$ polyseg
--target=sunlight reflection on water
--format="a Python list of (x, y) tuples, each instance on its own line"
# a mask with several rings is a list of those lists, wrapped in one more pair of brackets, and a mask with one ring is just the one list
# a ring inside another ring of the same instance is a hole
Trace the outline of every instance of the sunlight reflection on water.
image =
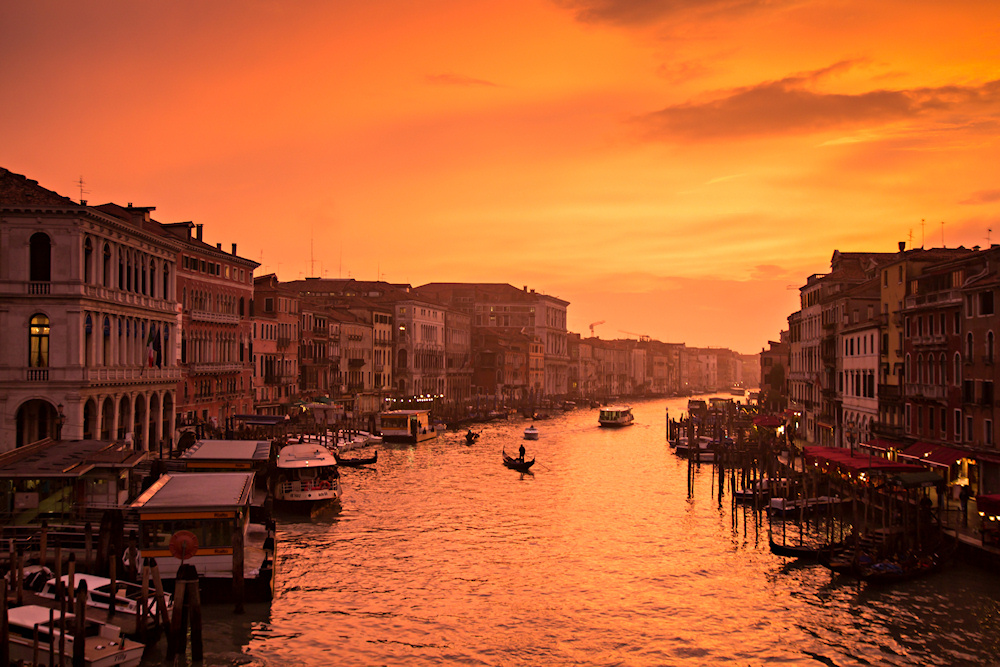
[[(728, 498), (718, 506), (710, 466), (701, 467), (693, 500), (686, 497), (686, 464), (673, 455), (664, 441), (665, 405), (675, 417), (685, 410), (686, 399), (635, 403), (636, 425), (620, 430), (598, 429), (595, 410), (581, 409), (538, 423), (541, 439), (524, 444), (537, 459), (533, 475), (522, 475), (500, 465), (501, 450), (516, 451), (526, 422), (521, 419), (484, 426), (482, 439), (470, 448), (455, 432), (416, 447), (384, 447), (374, 468), (343, 470), (344, 511), (329, 523), (279, 523), (279, 593), (269, 609), (252, 611), (234, 621), (224, 606), (206, 612), (206, 664), (563, 665), (701, 665), (719, 662), (738, 664), (917, 665), (991, 664), (998, 647), (1000, 578), (959, 565), (935, 577), (892, 588), (866, 588), (815, 565), (800, 565), (769, 553), (765, 526), (741, 509), (734, 524)], [(221, 642), (210, 633), (208, 623), (230, 628)]]

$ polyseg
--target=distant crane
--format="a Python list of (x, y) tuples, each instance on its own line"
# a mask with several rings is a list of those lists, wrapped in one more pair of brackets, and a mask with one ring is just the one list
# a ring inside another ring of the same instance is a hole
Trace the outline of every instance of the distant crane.
[(640, 342), (647, 342), (651, 340), (651, 338), (649, 335), (632, 332), (625, 331), (623, 330), (619, 330), (620, 333), (625, 333), (629, 335), (636, 336)]
[(601, 320), (603, 321), (598, 321), (590, 324), (589, 326), (591, 337), (595, 336), (594, 328), (597, 326), (605, 323), (605, 321)]

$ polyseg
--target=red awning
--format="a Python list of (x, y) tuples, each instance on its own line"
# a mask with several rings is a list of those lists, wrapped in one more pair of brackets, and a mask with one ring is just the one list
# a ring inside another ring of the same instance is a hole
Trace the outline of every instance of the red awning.
[(985, 462), (993, 464), (1000, 464), (1000, 454), (982, 453), (976, 453), (972, 456), (979, 462)]
[(802, 449), (807, 463), (817, 463), (834, 467), (842, 471), (858, 472), (867, 471), (876, 471), (884, 473), (905, 472), (913, 472), (923, 469), (919, 465), (890, 461), (882, 457), (858, 453), (852, 454), (849, 450), (836, 447), (814, 447), (808, 446)]
[(932, 443), (918, 442), (908, 447), (900, 453), (902, 457), (941, 467), (949, 467), (962, 458), (970, 458), (974, 455), (969, 452), (944, 445), (937, 445)]
[(862, 445), (878, 451), (887, 451), (890, 449), (899, 450), (903, 448), (902, 443), (895, 441), (878, 438), (873, 438)]
[(992, 494), (988, 495), (977, 495), (976, 498), (977, 510), (989, 516), (996, 516), (1000, 515), (1000, 494)]
[(753, 421), (754, 425), (762, 427), (777, 427), (781, 425), (782, 421), (779, 417), (771, 415), (756, 416)]

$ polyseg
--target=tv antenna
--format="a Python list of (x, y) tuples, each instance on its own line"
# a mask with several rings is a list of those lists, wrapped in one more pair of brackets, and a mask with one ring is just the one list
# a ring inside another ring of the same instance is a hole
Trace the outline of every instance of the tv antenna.
[(77, 182), (79, 190), (79, 200), (81, 205), (85, 205), (86, 201), (84, 198), (84, 194), (89, 194), (89, 191), (85, 190), (84, 187), (85, 182), (81, 174)]

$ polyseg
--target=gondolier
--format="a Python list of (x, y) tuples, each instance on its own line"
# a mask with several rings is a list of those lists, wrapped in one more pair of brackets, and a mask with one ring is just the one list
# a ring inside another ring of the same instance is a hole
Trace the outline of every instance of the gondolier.
[(525, 455), (526, 451), (524, 446), (522, 443), (519, 448), (519, 461), (522, 462), (525, 460)]

